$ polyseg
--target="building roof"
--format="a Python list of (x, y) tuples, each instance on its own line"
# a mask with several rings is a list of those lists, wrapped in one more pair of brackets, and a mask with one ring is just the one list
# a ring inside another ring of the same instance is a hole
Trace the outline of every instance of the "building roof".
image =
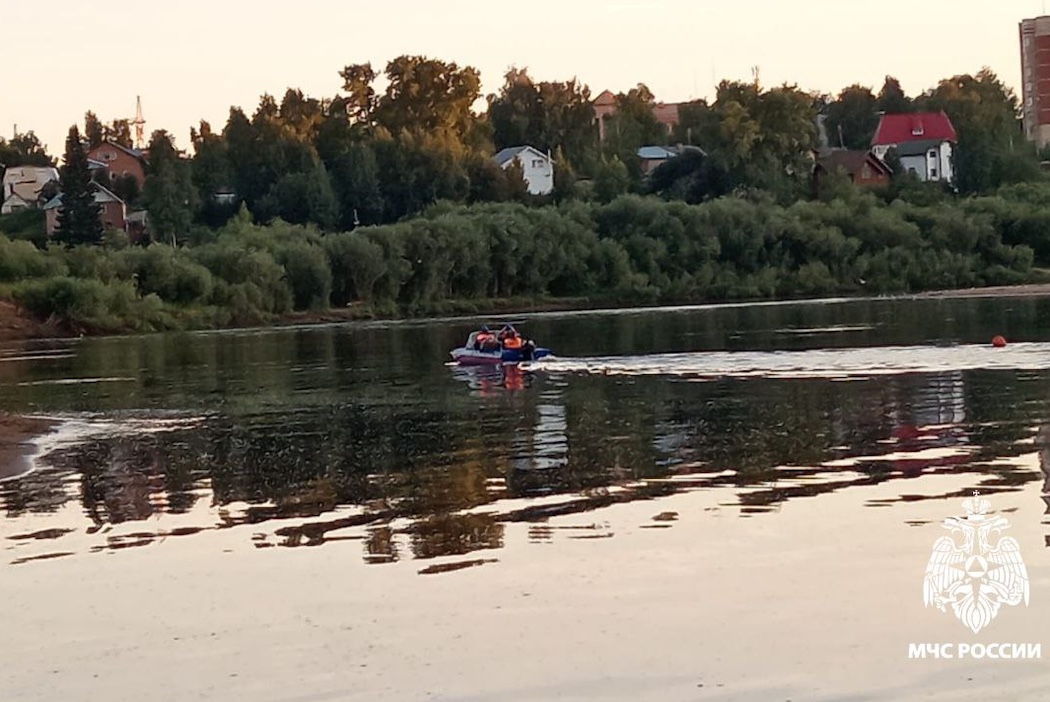
[(690, 152), (696, 153), (707, 157), (707, 153), (701, 148), (697, 146), (689, 144), (678, 144), (670, 146), (648, 145), (640, 147), (636, 153), (639, 158), (645, 160), (664, 160)]
[(3, 188), (0, 193), (8, 195), (17, 194), (24, 202), (28, 203), (37, 201), (43, 188), (47, 183), (59, 180), (59, 171), (52, 167), (17, 166), (9, 168), (4, 172), (3, 181)]
[(615, 95), (607, 89), (601, 92), (594, 100), (594, 105), (615, 105)]
[[(102, 185), (95, 181), (91, 181), (91, 186), (95, 189), (94, 198), (95, 202), (101, 203), (110, 202), (117, 202), (123, 204), (123, 200)], [(45, 204), (43, 209), (48, 210), (60, 207), (62, 206), (62, 193), (59, 193)]]
[(822, 152), (817, 159), (818, 164), (830, 172), (841, 169), (851, 174), (855, 174), (862, 170), (865, 163), (882, 174), (891, 175), (891, 169), (871, 151), (856, 150), (833, 149)]
[(641, 146), (637, 152), (637, 156), (642, 159), (649, 160), (657, 160), (673, 158), (679, 154), (664, 146)]
[(42, 185), (50, 181), (59, 179), (59, 173), (57, 169), (53, 167), (29, 166), (13, 166), (6, 169), (3, 173), (3, 183), (8, 184), (35, 182)]
[(105, 146), (109, 146), (117, 149), (137, 159), (140, 159), (144, 157), (144, 152), (138, 149), (125, 147), (115, 142), (106, 140), (87, 152), (91, 153)]
[(123, 203), (122, 199), (114, 193), (99, 183), (92, 181), (97, 191), (94, 199), (98, 202), (116, 201), (115, 202)]
[(545, 159), (549, 157), (533, 147), (526, 145), (520, 145), (522, 146), (507, 147), (496, 153), (493, 158), (498, 165), (502, 166), (523, 152), (527, 150), (533, 153), (537, 156)]
[(893, 145), (924, 140), (932, 140), (957, 142), (957, 134), (947, 115), (943, 111), (936, 113), (882, 114), (877, 130), (872, 140), (872, 145)]

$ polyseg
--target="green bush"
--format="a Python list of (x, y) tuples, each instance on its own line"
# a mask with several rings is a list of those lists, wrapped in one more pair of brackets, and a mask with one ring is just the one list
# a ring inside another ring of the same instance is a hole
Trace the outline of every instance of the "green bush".
[(292, 242), (279, 245), (275, 253), (275, 258), (284, 268), (286, 282), (290, 289), (295, 309), (301, 310), (328, 306), (331, 292), (333, 275), (325, 250), (319, 246), (303, 242)]
[(44, 211), (37, 209), (28, 209), (5, 215), (0, 215), (0, 233), (13, 240), (21, 240), (28, 241), (41, 249), (45, 248), (47, 242), (46, 229), (46, 220)]
[(61, 277), (56, 277), (25, 282), (13, 290), (14, 299), (37, 318), (62, 320), (74, 330), (87, 330), (97, 332), (156, 331), (175, 327), (174, 321), (164, 310), (162, 301), (155, 295), (140, 297), (129, 282), (104, 283), (100, 281)]
[(65, 268), (60, 258), (38, 249), (30, 242), (21, 240), (12, 241), (4, 237), (0, 237), (0, 281), (17, 281), (23, 279), (64, 274)]

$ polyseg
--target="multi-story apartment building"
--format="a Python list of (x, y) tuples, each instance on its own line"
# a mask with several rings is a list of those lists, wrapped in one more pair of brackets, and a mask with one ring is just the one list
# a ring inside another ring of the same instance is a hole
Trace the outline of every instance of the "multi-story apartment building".
[(1035, 143), (1041, 148), (1050, 144), (1050, 16), (1042, 16), (1032, 19), (1025, 19), (1019, 24), (1022, 76), (1022, 104), (1024, 128), (1027, 138)]

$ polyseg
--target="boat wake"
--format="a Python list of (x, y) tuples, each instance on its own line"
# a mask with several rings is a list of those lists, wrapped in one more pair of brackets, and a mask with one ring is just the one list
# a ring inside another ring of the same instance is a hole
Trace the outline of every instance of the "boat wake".
[(677, 353), (614, 357), (562, 358), (546, 359), (529, 365), (530, 369), (560, 372), (614, 375), (675, 375), (697, 380), (714, 380), (725, 377), (798, 379), (817, 378), (852, 380), (875, 376), (914, 373), (938, 373), (969, 370), (1050, 370), (1050, 343), (1016, 343), (1001, 349), (990, 345), (902, 346), (822, 349), (798, 351), (731, 351)]

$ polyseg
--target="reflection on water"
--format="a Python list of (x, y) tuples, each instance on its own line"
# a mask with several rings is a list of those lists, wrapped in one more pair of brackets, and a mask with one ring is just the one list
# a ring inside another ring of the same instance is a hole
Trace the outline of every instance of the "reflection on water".
[[(886, 312), (864, 321), (850, 306), (768, 306), (750, 321), (744, 308), (531, 320), (552, 347), (582, 352), (530, 367), (464, 368), (445, 365), (446, 354), (472, 322), (407, 326), (389, 325), (87, 341), (49, 353), (11, 353), (0, 367), (0, 392), (9, 406), (56, 417), (60, 430), (42, 440), (35, 470), (0, 483), (3, 535), (9, 563), (149, 546), (177, 537), (201, 539), (216, 529), (238, 529), (258, 549), (348, 544), (370, 565), (451, 557), (457, 560), (420, 569), (427, 574), (496, 562), (509, 522), (530, 522), (529, 543), (615, 538), (596, 515), (602, 507), (629, 501), (653, 501), (652, 520), (639, 528), (674, 528), (678, 515), (661, 510), (659, 497), (696, 490), (716, 491), (722, 513), (763, 519), (787, 500), (810, 498), (859, 485), (901, 481), (901, 502), (910, 499), (906, 482), (937, 473), (968, 473), (983, 491), (1008, 490), (1039, 479), (1050, 496), (1050, 479), (1010, 459), (1039, 449), (1046, 473), (1050, 345), (1035, 340), (998, 348), (960, 341), (957, 327), (940, 339), (930, 339), (927, 320), (919, 318), (911, 332), (921, 345), (884, 347), (862, 345), (878, 332), (903, 343), (908, 336)], [(552, 516), (575, 514), (584, 520), (567, 533), (544, 524)], [(682, 345), (720, 335), (723, 350), (713, 352)], [(770, 347), (732, 350), (733, 339), (765, 338)], [(968, 302), (938, 308), (965, 318)], [(745, 323), (730, 333), (724, 315)], [(1034, 315), (1028, 327), (1033, 339), (1039, 331)]]

